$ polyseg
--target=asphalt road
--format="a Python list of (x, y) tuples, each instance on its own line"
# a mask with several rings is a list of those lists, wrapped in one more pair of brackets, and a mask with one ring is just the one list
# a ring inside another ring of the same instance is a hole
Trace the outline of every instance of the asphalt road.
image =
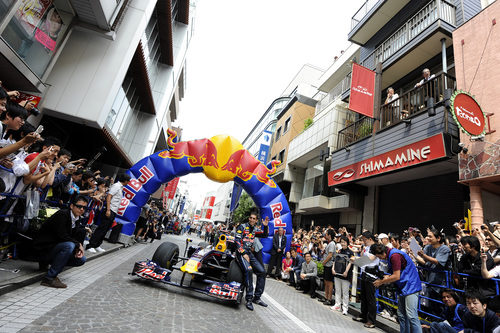
[[(382, 332), (376, 329), (367, 329), (347, 316), (332, 311), (327, 307), (281, 282), (267, 279), (264, 299), (270, 306), (266, 308), (255, 305), (255, 311), (248, 311), (243, 305), (236, 307), (210, 297), (187, 290), (145, 280), (130, 275), (134, 262), (152, 257), (154, 251), (160, 243), (166, 240), (179, 244), (182, 255), (186, 237), (169, 235), (151, 244), (137, 244), (102, 257), (88, 263), (81, 267), (65, 271), (60, 276), (61, 280), (69, 285), (67, 289), (53, 289), (34, 284), (0, 297), (0, 332), (157, 332), (281, 332), (285, 331), (302, 332)], [(180, 272), (174, 272), (173, 279), (179, 279)], [(201, 241), (195, 238), (194, 244)]]

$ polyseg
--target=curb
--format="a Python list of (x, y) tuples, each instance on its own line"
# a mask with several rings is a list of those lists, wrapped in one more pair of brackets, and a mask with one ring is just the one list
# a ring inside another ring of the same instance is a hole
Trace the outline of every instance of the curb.
[[(34, 273), (22, 278), (17, 282), (8, 283), (1, 287), (0, 288), (0, 296), (4, 295), (21, 288), (39, 281), (41, 281), (45, 275), (44, 271), (39, 273)], [(86, 261), (90, 261), (103, 256), (107, 254), (115, 252), (128, 246), (123, 244), (121, 246), (110, 249), (103, 252), (97, 253), (90, 257), (88, 257)], [(72, 269), (75, 267), (68, 267), (63, 270)]]
[[(377, 315), (376, 322), (374, 323), (376, 327), (390, 333), (398, 333), (400, 332), (398, 324), (385, 318), (381, 316)], [(352, 315), (358, 317), (361, 313), (361, 311), (357, 308), (349, 304), (349, 306), (348, 313)], [(318, 290), (314, 293), (319, 297), (324, 297), (324, 292), (319, 290), (318, 292)]]

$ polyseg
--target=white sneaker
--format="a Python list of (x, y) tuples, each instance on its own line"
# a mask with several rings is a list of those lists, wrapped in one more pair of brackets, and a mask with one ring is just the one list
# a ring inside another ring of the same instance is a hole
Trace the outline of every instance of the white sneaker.
[(84, 240), (83, 245), (88, 245), (89, 243), (89, 241), (88, 240)]
[(341, 311), (341, 307), (338, 305), (333, 305), (335, 306), (331, 306), (331, 309), (335, 311)]
[(345, 310), (343, 310), (342, 314), (343, 312), (343, 315), (347, 316), (348, 314), (348, 312), (346, 308)]
[(91, 253), (96, 253), (96, 249), (94, 248), (89, 248), (87, 251)]
[(99, 252), (105, 252), (105, 249), (101, 248), (102, 247), (98, 247), (95, 249)]

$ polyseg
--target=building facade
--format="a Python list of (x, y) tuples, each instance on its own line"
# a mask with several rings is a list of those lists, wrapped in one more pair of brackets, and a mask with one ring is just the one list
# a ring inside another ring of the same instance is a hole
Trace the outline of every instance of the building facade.
[(500, 102), (496, 88), (500, 79), (500, 70), (496, 64), (500, 61), (500, 38), (498, 38), (498, 26), (496, 19), (500, 18), (500, 1), (486, 1), (482, 4), (486, 7), (475, 17), (453, 32), (453, 37), (458, 89), (468, 91), (475, 96), (487, 118), (484, 138), (473, 141), (470, 136), (461, 131), (460, 140), (463, 144), (464, 148), (459, 156), (459, 175), (460, 183), (467, 185), (470, 190), (471, 219), (473, 227), (478, 226), (484, 222), (498, 221), (500, 216), (500, 117), (496, 109)]
[[(362, 216), (357, 221), (356, 229), (365, 228), (376, 231), (399, 231), (411, 226), (422, 228), (431, 225), (451, 231), (454, 222), (464, 217), (468, 202), (468, 188), (458, 183), (458, 153), (460, 138), (458, 129), (449, 112), (450, 97), (457, 87), (452, 38), (453, 31), (481, 11), (481, 2), (472, 0), (447, 2), (439, 0), (425, 1), (389, 1), (367, 2), (354, 14), (348, 39), (360, 46), (358, 63), (376, 72), (374, 119), (355, 114), (353, 119), (349, 119), (338, 132), (337, 144), (331, 156), (330, 171), (328, 175), (328, 185), (336, 191), (360, 198), (362, 207)], [(398, 94), (397, 98), (386, 100), (389, 86)], [(351, 95), (349, 90), (343, 93), (342, 98), (347, 102)], [(430, 76), (423, 76), (424, 69), (429, 69)]]
[(22, 1), (1, 1), (0, 16), (3, 20), (0, 29), (1, 36), (0, 47), (2, 66), (5, 70), (2, 80), (6, 87), (28, 92), (41, 97), (39, 108), (43, 115), (30, 121), (43, 123), (46, 132), (60, 138), (65, 146), (77, 156), (91, 158), (94, 151), (106, 151), (99, 160), (102, 171), (116, 172), (117, 167), (127, 168), (143, 157), (165, 147), (166, 130), (176, 118), (179, 111), (179, 100), (183, 97), (185, 86), (185, 59), (192, 32), (194, 3), (187, 0), (110, 1), (64, 0)]

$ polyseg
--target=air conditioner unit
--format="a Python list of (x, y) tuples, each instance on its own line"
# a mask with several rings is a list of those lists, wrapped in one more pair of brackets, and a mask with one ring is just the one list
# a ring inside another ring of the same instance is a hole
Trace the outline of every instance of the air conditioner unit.
[(113, 22), (125, 1), (123, 0), (71, 0), (71, 3), (80, 21), (99, 27), (99, 28), (107, 31), (111, 30)]

